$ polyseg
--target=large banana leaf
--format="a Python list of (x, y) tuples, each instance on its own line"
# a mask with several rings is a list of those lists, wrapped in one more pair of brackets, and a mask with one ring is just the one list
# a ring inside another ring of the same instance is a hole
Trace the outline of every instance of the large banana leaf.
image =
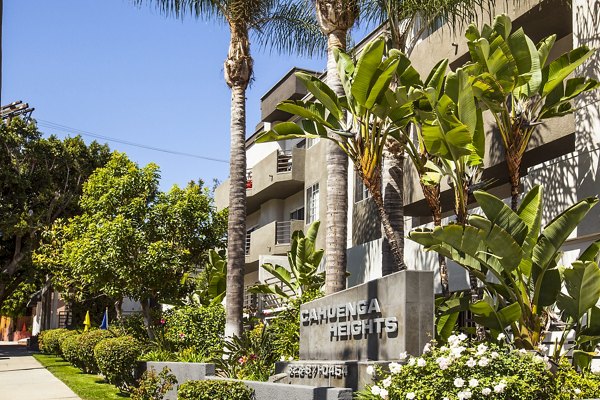
[(565, 79), (578, 67), (593, 54), (594, 50), (590, 50), (587, 46), (582, 46), (564, 54), (560, 57), (552, 62), (543, 69), (543, 84), (541, 87), (541, 96), (548, 96), (557, 86), (562, 84)]
[(301, 72), (299, 72), (294, 75), (303, 83), (306, 88), (320, 103), (324, 105), (327, 109), (337, 120), (341, 120), (344, 116), (344, 112), (340, 106), (338, 97), (330, 87), (322, 81), (313, 75)]
[(365, 46), (358, 59), (351, 87), (351, 93), (358, 103), (364, 106), (366, 105), (372, 85), (373, 80), (375, 79), (384, 54), (385, 44), (384, 39), (378, 39), (371, 42)]
[(572, 264), (572, 268), (563, 270), (565, 285), (568, 295), (561, 293), (558, 298), (557, 305), (564, 315), (578, 322), (590, 308), (594, 307), (600, 298), (600, 270), (595, 262), (585, 261), (577, 261)]

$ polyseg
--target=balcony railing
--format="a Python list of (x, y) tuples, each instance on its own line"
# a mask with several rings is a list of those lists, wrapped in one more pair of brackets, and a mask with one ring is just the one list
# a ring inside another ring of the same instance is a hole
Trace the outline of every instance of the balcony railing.
[(278, 151), (277, 160), (277, 173), (281, 173), (290, 172), (292, 169), (292, 152), (290, 151)]
[(252, 231), (247, 231), (246, 235), (245, 248), (245, 255), (249, 255), (250, 253), (251, 239), (251, 235)]
[(287, 221), (276, 221), (276, 240), (275, 244), (279, 245), (286, 244), (291, 244), (292, 228), (292, 224), (297, 220), (291, 220)]

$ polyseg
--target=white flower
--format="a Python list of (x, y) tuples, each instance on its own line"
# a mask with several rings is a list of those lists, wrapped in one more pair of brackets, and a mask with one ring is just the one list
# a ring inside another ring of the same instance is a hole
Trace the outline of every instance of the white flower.
[(481, 367), (485, 367), (489, 365), (489, 359), (487, 357), (483, 357), (478, 361), (478, 365)]
[(503, 341), (506, 337), (507, 336), (503, 333), (499, 333), (497, 337), (498, 342), (499, 341)]
[(465, 382), (464, 381), (463, 379), (459, 378), (455, 378), (454, 382), (454, 386), (458, 388), (463, 387)]
[(452, 360), (449, 358), (444, 357), (440, 357), (436, 359), (436, 362), (441, 370), (446, 370), (450, 365)]
[(462, 333), (458, 335), (458, 339), (461, 341), (463, 341), (467, 339), (467, 335), (466, 335), (463, 333)]
[(494, 392), (499, 394), (504, 392), (506, 385), (505, 383), (501, 382), (500, 383), (494, 386)]
[(575, 388), (574, 391), (575, 394), (577, 395), (581, 394), (581, 390), (579, 388)]
[(445, 352), (449, 350), (450, 349), (446, 346), (441, 346), (440, 349), (440, 351)]
[(476, 361), (472, 358), (470, 358), (466, 363), (467, 366), (471, 368), (472, 368), (476, 365)]
[(475, 378), (471, 378), (468, 383), (470, 387), (477, 387), (479, 383), (479, 381)]
[(538, 348), (541, 353), (546, 353), (548, 350), (548, 346), (547, 346), (543, 344), (541, 344)]
[(392, 381), (391, 376), (388, 377), (382, 381), (382, 384), (384, 388), (388, 388), (391, 385)]
[(417, 366), (420, 367), (425, 367), (427, 363), (426, 364), (426, 360), (422, 358), (418, 358), (417, 361)]
[(487, 396), (489, 396), (492, 392), (492, 390), (491, 389), (486, 387), (482, 389), (482, 395)]
[(291, 355), (288, 359), (288, 361), (294, 361), (294, 357), (292, 356)]
[(494, 350), (491, 354), (492, 359), (495, 359), (499, 357), (501, 355), (497, 352), (495, 351)]
[(518, 352), (522, 354), (526, 354), (529, 352), (525, 349), (522, 348), (517, 351), (520, 351)]
[(408, 392), (406, 395), (406, 399), (410, 399), (409, 400), (415, 399), (416, 395), (414, 392)]
[(466, 350), (466, 348), (462, 346), (457, 346), (459, 347), (453, 347), (450, 352), (451, 352), (451, 355), (456, 358), (460, 357), (462, 354), (462, 352)]
[(366, 369), (366, 373), (369, 375), (373, 375), (375, 372), (375, 370), (373, 366), (372, 365), (368, 365)]
[(374, 395), (379, 395), (381, 392), (381, 388), (379, 386), (375, 385), (371, 387), (371, 393)]
[(280, 361), (282, 362), (286, 361), (286, 357), (285, 356), (281, 356)]
[(405, 351), (401, 353), (400, 352), (399, 359), (402, 361), (406, 360), (408, 357), (408, 355), (406, 351)]
[(447, 397), (443, 397), (443, 399), (441, 400), (451, 400)]
[(479, 344), (477, 348), (477, 355), (481, 355), (485, 353), (487, 351), (488, 347), (485, 344), (481, 343), (483, 344)]
[(457, 336), (453, 334), (448, 337), (448, 342), (452, 345), (453, 343), (457, 343), (458, 341), (458, 336)]
[(397, 374), (401, 371), (402, 365), (398, 363), (394, 362), (389, 363), (389, 367), (391, 374)]
[(467, 399), (471, 398), (472, 394), (470, 391), (460, 391), (462, 392), (458, 392), (457, 395), (459, 400)]
[(382, 399), (387, 399), (388, 397), (388, 391), (385, 389), (381, 389), (379, 394)]
[(410, 366), (413, 366), (415, 364), (416, 360), (415, 358), (410, 358), (408, 362), (409, 367)]
[(426, 354), (430, 352), (431, 350), (431, 345), (432, 344), (428, 343), (424, 346), (423, 350), (423, 354)]

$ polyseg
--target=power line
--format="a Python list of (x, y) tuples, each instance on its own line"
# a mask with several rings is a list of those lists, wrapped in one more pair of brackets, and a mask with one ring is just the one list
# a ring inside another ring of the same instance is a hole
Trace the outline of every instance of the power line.
[(171, 154), (195, 158), (205, 160), (224, 163), (229, 163), (229, 161), (221, 159), (172, 150), (155, 147), (111, 137), (94, 133), (45, 120), (39, 119), (35, 119), (40, 126), (65, 132), (87, 136), (99, 139), (145, 149), (155, 151)]

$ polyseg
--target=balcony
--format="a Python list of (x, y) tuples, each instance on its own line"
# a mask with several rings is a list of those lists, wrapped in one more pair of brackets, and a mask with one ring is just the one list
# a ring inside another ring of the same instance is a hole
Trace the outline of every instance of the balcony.
[[(261, 204), (272, 199), (284, 199), (304, 189), (304, 172), (305, 152), (305, 148), (295, 148), (288, 152), (276, 151), (272, 152), (254, 166), (247, 174), (246, 192), (247, 198), (247, 213), (250, 214), (260, 209)], [(230, 180), (228, 179), (218, 186), (215, 192), (215, 199), (218, 210), (228, 207), (228, 200)]]
[(297, 230), (303, 230), (304, 226), (304, 221), (300, 220), (290, 220), (288, 221), (274, 221), (251, 232), (247, 235), (246, 244), (246, 264), (254, 264), (258, 267), (259, 255), (285, 255), (291, 248), (291, 237), (293, 232)]
[(266, 93), (261, 99), (261, 120), (267, 122), (284, 121), (290, 118), (290, 114), (277, 109), (277, 105), (283, 101), (288, 100), (299, 100), (307, 94), (306, 88), (294, 74), (297, 72), (305, 72), (317, 75), (319, 74), (315, 72), (297, 68), (293, 68)]

